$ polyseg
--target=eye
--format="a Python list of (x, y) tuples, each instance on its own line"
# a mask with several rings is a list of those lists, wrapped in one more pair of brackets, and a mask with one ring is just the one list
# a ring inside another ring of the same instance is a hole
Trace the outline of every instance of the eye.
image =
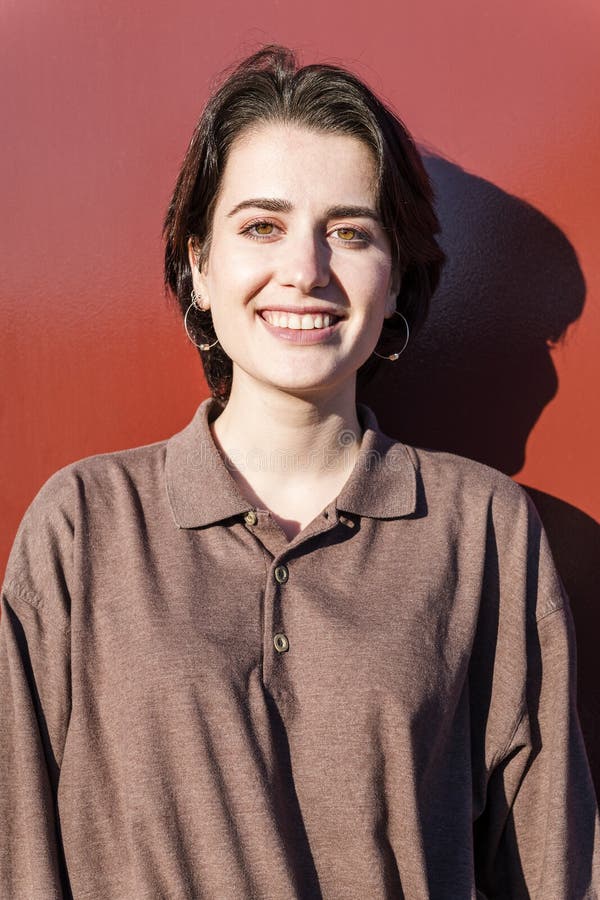
[(337, 233), (341, 242), (349, 244), (361, 244), (369, 242), (370, 237), (367, 233), (357, 228), (348, 226), (340, 226), (331, 233)]
[(259, 220), (247, 224), (240, 233), (246, 235), (250, 238), (256, 240), (261, 240), (271, 237), (275, 232), (276, 227), (275, 223), (265, 220)]
[[(261, 219), (249, 223), (243, 227), (240, 233), (254, 240), (263, 241), (267, 240), (275, 235), (280, 229), (274, 222), (265, 219)], [(370, 235), (366, 232), (353, 226), (339, 226), (330, 233), (337, 234), (339, 242), (351, 245), (363, 245), (370, 242)]]

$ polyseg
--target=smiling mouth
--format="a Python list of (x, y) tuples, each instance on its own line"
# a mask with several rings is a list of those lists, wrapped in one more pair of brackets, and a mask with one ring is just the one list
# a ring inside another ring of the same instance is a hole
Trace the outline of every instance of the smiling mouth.
[(309, 331), (313, 330), (326, 329), (335, 325), (342, 318), (331, 314), (317, 313), (296, 314), (281, 312), (274, 310), (263, 310), (258, 313), (263, 320), (273, 327), (297, 331)]
[[(290, 322), (284, 327), (272, 324), (267, 320), (266, 315), (272, 311), (264, 310), (256, 313), (262, 322), (262, 326), (276, 339), (289, 345), (306, 346), (321, 344), (326, 344), (333, 340), (336, 340), (343, 317), (327, 316), (331, 323), (327, 325), (322, 324), (318, 327), (290, 327)], [(321, 316), (324, 321), (326, 316)], [(319, 318), (315, 313), (315, 319)]]

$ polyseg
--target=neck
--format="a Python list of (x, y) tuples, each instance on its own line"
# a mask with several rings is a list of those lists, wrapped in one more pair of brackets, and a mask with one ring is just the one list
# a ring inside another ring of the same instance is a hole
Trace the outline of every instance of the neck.
[(362, 433), (356, 410), (355, 378), (338, 390), (308, 395), (293, 394), (262, 385), (258, 387), (234, 376), (230, 397), (224, 410), (210, 425), (217, 446), (235, 471), (261, 495), (282, 491), (288, 496), (300, 495), (318, 484), (322, 485), (351, 471), (358, 454)]

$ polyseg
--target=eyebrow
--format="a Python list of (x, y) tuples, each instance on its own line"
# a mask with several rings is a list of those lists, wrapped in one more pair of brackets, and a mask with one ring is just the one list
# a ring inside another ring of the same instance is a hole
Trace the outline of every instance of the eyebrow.
[[(231, 217), (243, 209), (254, 208), (275, 212), (284, 212), (288, 213), (293, 211), (293, 205), (290, 201), (274, 198), (252, 198), (238, 203), (226, 216)], [(361, 217), (371, 219), (380, 224), (381, 220), (377, 211), (369, 207), (357, 205), (335, 205), (325, 210), (325, 218)]]

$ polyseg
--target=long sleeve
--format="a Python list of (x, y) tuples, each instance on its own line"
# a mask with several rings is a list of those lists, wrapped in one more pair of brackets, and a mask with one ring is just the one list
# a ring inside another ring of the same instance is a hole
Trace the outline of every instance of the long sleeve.
[(1, 599), (0, 634), (0, 896), (9, 900), (51, 900), (71, 897), (61, 841), (57, 799), (61, 765), (71, 711), (70, 579), (73, 529), (65, 510), (66, 488), (55, 476), (44, 486), (23, 517), (10, 554)]
[(0, 896), (17, 900), (46, 900), (69, 897), (56, 810), (58, 779), (70, 708), (69, 665), (69, 632), (59, 623), (53, 622), (42, 605), (6, 589), (2, 596), (2, 610), (0, 622), (0, 818), (2, 824), (2, 843), (0, 855)]
[(600, 897), (600, 825), (595, 794), (579, 722), (576, 703), (576, 640), (570, 604), (555, 570), (542, 526), (530, 508), (536, 541), (535, 565), (530, 565), (529, 594), (535, 581), (535, 614), (527, 618), (524, 668), (522, 664), (522, 647), (514, 647), (514, 671), (526, 673), (522, 704), (515, 711), (516, 726), (503, 752), (499, 754), (489, 777), (485, 812), (475, 824), (475, 841), (479, 888), (486, 897), (541, 900), (575, 900)]

